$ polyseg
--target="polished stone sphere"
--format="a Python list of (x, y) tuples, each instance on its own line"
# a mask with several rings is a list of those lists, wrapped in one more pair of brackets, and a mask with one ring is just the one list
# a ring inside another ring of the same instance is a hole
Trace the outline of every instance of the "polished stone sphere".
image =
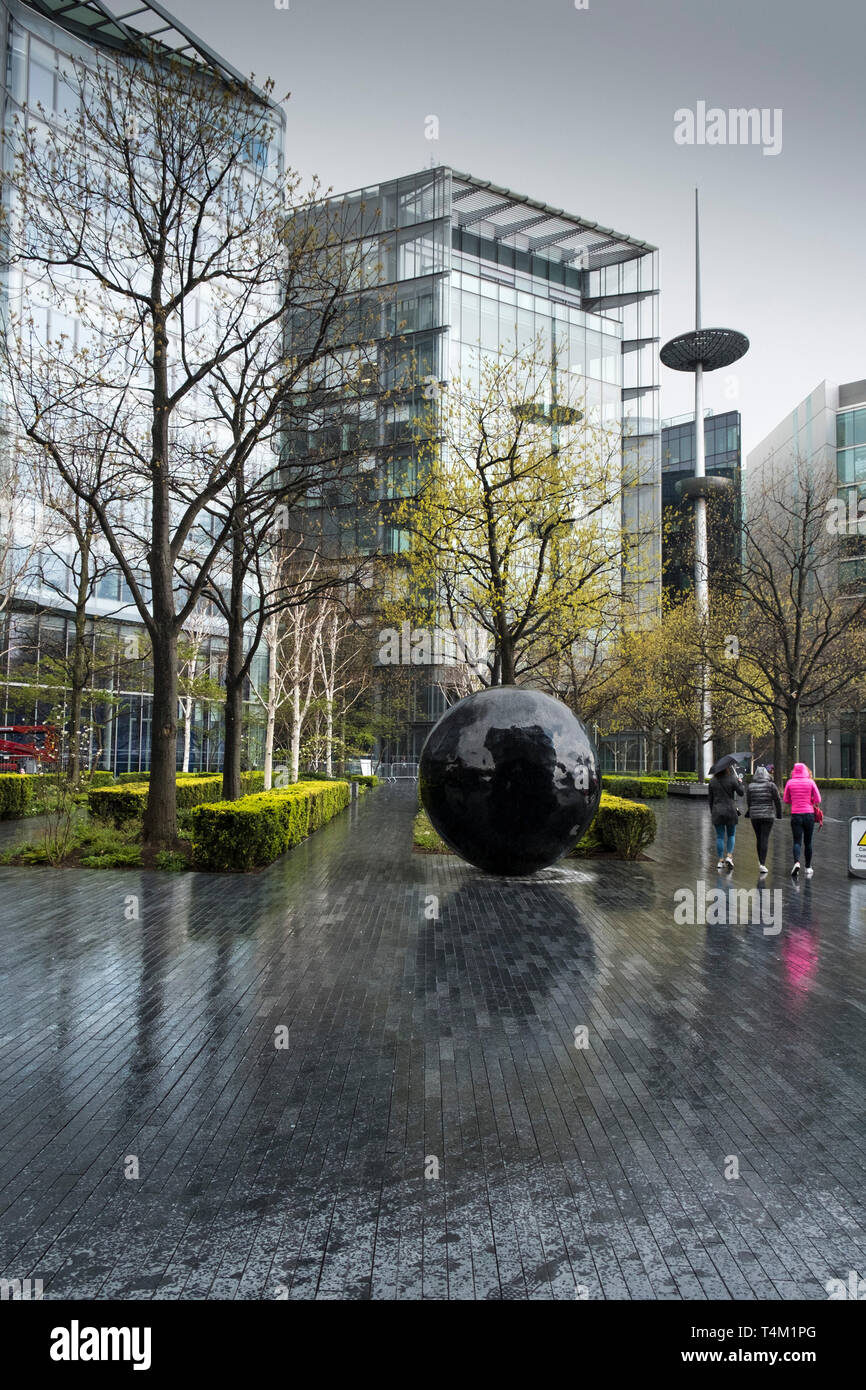
[(476, 692), (450, 707), (431, 730), (421, 756), (419, 774), (420, 799), (436, 831), (453, 851), (477, 867), (499, 875), (531, 873), (555, 862), (571, 850), (590, 825), (600, 801), (601, 775), (597, 753), (582, 722), (563, 703), (541, 692), (505, 685)]

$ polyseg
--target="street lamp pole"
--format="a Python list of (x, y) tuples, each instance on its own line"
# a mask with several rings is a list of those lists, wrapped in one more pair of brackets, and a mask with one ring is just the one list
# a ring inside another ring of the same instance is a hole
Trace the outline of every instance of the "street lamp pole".
[[(697, 615), (706, 634), (709, 606), (707, 521), (706, 497), (728, 490), (730, 480), (717, 476), (706, 477), (703, 408), (703, 376), (705, 371), (712, 371), (737, 361), (749, 348), (749, 339), (738, 331), (721, 328), (702, 328), (698, 192), (696, 188), (695, 193), (695, 330), (666, 342), (660, 353), (661, 363), (674, 370), (692, 372), (695, 379), (695, 474), (677, 484), (678, 495), (694, 503), (695, 547), (695, 598)], [(697, 742), (698, 779), (705, 778), (713, 761), (712, 716), (707, 662), (701, 662), (697, 671), (698, 693), (702, 727)]]
[[(695, 590), (697, 614), (702, 630), (706, 633), (709, 616), (707, 510), (705, 492), (698, 492), (695, 497)], [(706, 663), (702, 663), (699, 673), (701, 710), (700, 759), (700, 770), (705, 778), (713, 760), (711, 697), (709, 687), (709, 674)], [(706, 478), (705, 455), (705, 437), (703, 421), (703, 362), (698, 360), (694, 367), (695, 392), (695, 478), (701, 480)], [(695, 333), (699, 335), (701, 328), (701, 294), (699, 216), (699, 197), (697, 187), (695, 193)]]

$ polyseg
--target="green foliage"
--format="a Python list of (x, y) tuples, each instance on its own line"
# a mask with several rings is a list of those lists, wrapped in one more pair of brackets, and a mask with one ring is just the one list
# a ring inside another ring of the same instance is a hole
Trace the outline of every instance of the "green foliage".
[(1, 773), (0, 778), (0, 819), (20, 817), (30, 813), (33, 800), (33, 786), (34, 778), (17, 773)]
[[(150, 771), (132, 772), (119, 773), (116, 778), (116, 782), (120, 784), (134, 784), (149, 783)], [(201, 777), (221, 776), (221, 773), (211, 772), (176, 772), (176, 781), (188, 780)], [(248, 776), (257, 774), (241, 774)]]
[(162, 850), (157, 853), (154, 860), (154, 866), (158, 869), (169, 872), (181, 872), (188, 867), (188, 861), (185, 855), (177, 852)]
[(89, 823), (73, 825), (65, 844), (60, 847), (51, 835), (44, 835), (39, 840), (12, 846), (0, 858), (0, 862), (22, 865), (55, 865), (71, 861), (88, 868), (107, 868), (137, 866), (142, 862), (137, 827), (116, 829)]
[(654, 840), (656, 832), (656, 819), (653, 811), (639, 803), (603, 792), (598, 812), (592, 826), (602, 846), (624, 859), (637, 859), (643, 848)]
[(417, 850), (428, 853), (448, 854), (453, 853), (434, 829), (426, 812), (422, 810), (414, 817), (413, 828), (413, 844)]
[[(583, 857), (607, 851), (623, 859), (637, 859), (642, 849), (655, 838), (656, 820), (652, 811), (641, 804), (602, 792), (599, 809), (592, 823), (572, 852), (572, 856)], [(425, 811), (420, 810), (413, 821), (413, 845), (420, 852), (446, 854), (452, 852), (434, 829)]]
[(818, 788), (831, 789), (839, 789), (866, 790), (866, 779), (848, 778), (829, 778), (819, 777), (814, 779)]
[(270, 863), (319, 828), (349, 804), (349, 785), (343, 781), (328, 782), (312, 781), (246, 796), (236, 801), (197, 806), (192, 815), (192, 846), (194, 867), (217, 871), (242, 871)]
[(95, 789), (88, 793), (88, 804), (91, 815), (98, 820), (112, 822), (116, 829), (128, 822), (138, 818), (143, 814), (147, 793), (147, 785), (133, 784), (132, 785)]
[(665, 778), (652, 776), (602, 775), (603, 787), (616, 797), (648, 799), (667, 797), (668, 793), (668, 782)]
[[(99, 820), (112, 821), (116, 827), (143, 815), (149, 788), (147, 783), (121, 785), (93, 790), (87, 795), (90, 813)], [(217, 801), (221, 798), (222, 778), (220, 774), (208, 774), (201, 776), (189, 776), (178, 779), (176, 789), (178, 810), (186, 810), (205, 802)]]
[(375, 774), (369, 775), (353, 774), (344, 779), (349, 782), (358, 784), (360, 792), (379, 785), (379, 778)]
[(99, 854), (91, 854), (83, 855), (79, 858), (78, 862), (81, 867), (100, 869), (110, 869), (120, 867), (138, 867), (142, 864), (141, 847), (137, 844), (125, 846), (118, 846), (114, 850)]

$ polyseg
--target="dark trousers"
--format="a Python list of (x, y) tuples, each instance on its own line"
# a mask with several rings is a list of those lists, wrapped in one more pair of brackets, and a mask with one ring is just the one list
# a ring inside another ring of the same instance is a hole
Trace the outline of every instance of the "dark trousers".
[(806, 868), (811, 867), (812, 859), (812, 844), (815, 821), (814, 812), (804, 814), (791, 814), (791, 826), (793, 841), (793, 856), (795, 863), (801, 859), (801, 841), (803, 848)]
[(752, 823), (756, 839), (759, 864), (765, 865), (773, 821), (768, 819), (753, 819)]

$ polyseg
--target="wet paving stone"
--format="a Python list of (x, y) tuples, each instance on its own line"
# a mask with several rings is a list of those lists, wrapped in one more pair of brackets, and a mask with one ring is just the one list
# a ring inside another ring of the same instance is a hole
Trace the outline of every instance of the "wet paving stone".
[[(826, 1299), (825, 1280), (866, 1272), (866, 1077), (866, 884), (846, 878), (846, 820), (865, 805), (858, 793), (827, 793), (813, 881), (791, 885), (789, 826), (776, 826), (766, 888), (779, 891), (779, 921), (677, 924), (674, 892), (718, 885), (707, 808), (690, 801), (655, 803), (660, 835), (642, 863), (568, 860), (531, 878), (493, 879), (453, 858), (412, 854), (414, 786), (379, 788), (267, 871), (250, 876), (0, 868), (0, 1273), (42, 1279), (46, 1298), (558, 1300), (563, 1299)], [(755, 889), (758, 869), (750, 826), (741, 824), (730, 888)], [(0, 841), (21, 836), (21, 824), (0, 826)]]

